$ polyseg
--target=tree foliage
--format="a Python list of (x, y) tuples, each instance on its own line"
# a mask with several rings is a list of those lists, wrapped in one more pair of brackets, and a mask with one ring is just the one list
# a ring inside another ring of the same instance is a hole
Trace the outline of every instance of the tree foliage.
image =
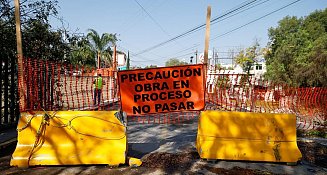
[(62, 35), (61, 31), (51, 31), (51, 26), (48, 24), (41, 21), (35, 20), (36, 21), (31, 21), (26, 24), (23, 33), (22, 37), (23, 51), (25, 57), (40, 59), (49, 60), (63, 60), (66, 53), (70, 51), (68, 44), (62, 39)]
[[(73, 34), (71, 36), (69, 39), (70, 52), (67, 59), (71, 64), (83, 66), (88, 67), (96, 67), (97, 63), (97, 58), (100, 57), (100, 66), (105, 67), (112, 66), (112, 58), (113, 52), (110, 46), (114, 46), (117, 40), (116, 34), (103, 33), (101, 36), (94, 29), (90, 29), (86, 36)], [(116, 52), (119, 53), (119, 51)]]
[(95, 57), (96, 59), (96, 53), (92, 50), (90, 45), (89, 42), (86, 37), (82, 36), (75, 36), (70, 42), (70, 48), (71, 50), (69, 54), (67, 59), (71, 64), (83, 66), (91, 68), (92, 67), (96, 67), (96, 62)]
[(242, 67), (243, 71), (247, 73), (248, 75), (250, 72), (250, 71), (255, 63), (258, 62), (258, 56), (262, 54), (262, 50), (260, 47), (258, 42), (256, 40), (255, 43), (250, 47), (242, 50), (237, 54), (235, 58), (236, 64), (240, 65)]
[(149, 65), (144, 67), (146, 68), (144, 69), (153, 68), (157, 68), (157, 65)]
[(182, 65), (186, 65), (189, 63), (182, 61), (181, 61), (176, 58), (172, 58), (170, 59), (165, 62), (165, 66), (175, 66)]
[[(40, 59), (55, 60), (62, 60), (69, 49), (68, 45), (63, 41), (62, 36), (62, 32), (59, 30), (55, 31), (51, 29), (49, 22), (49, 16), (55, 16), (58, 14), (57, 9), (57, 1), (46, 1), (26, 0), (20, 3), (22, 38), (23, 52), (25, 57)], [(2, 51), (1, 56), (5, 55), (10, 57), (15, 56), (16, 50), (15, 18), (14, 13), (14, 3), (10, 0), (0, 0), (0, 28), (1, 42), (0, 47)]]
[(292, 85), (307, 87), (308, 86), (327, 86), (327, 7), (325, 10), (312, 12), (309, 16), (300, 18), (287, 16), (281, 20), (276, 28), (269, 28), (269, 36), (268, 51), (265, 57), (267, 66), (267, 70), (266, 77), (276, 82), (283, 82)]
[(88, 31), (89, 31), (87, 35), (88, 42), (87, 45), (95, 55), (100, 58), (100, 63), (103, 62), (107, 64), (112, 65), (112, 52), (110, 46), (110, 44), (114, 46), (117, 40), (116, 34), (103, 33), (101, 36), (101, 38), (98, 32), (93, 29), (89, 29)]
[[(105, 33), (100, 36), (95, 30), (90, 29), (87, 36), (82, 36), (69, 31), (65, 28), (53, 29), (49, 22), (49, 17), (56, 17), (58, 14), (57, 10), (58, 6), (58, 2), (55, 0), (25, 0), (20, 3), (21, 26), (22, 32), (22, 44), (24, 57), (38, 59), (59, 61), (89, 67), (96, 67), (96, 58), (99, 53), (104, 63), (110, 65), (112, 52), (110, 49), (109, 44), (114, 44), (117, 40), (116, 35)], [(14, 3), (10, 0), (0, 0), (0, 32), (1, 40), (0, 45), (1, 53), (1, 57), (16, 57), (16, 38), (14, 8)]]

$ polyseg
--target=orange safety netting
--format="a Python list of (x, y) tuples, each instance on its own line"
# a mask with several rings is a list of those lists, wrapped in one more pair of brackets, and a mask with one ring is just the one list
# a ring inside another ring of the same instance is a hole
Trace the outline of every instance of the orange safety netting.
[(298, 128), (303, 128), (326, 127), (327, 113), (327, 87), (292, 87), (285, 84), (279, 84), (268, 81), (254, 75), (240, 74), (233, 74), (233, 72), (228, 70), (215, 70), (213, 71), (209, 71), (207, 75), (207, 82), (206, 109), (213, 109), (223, 111), (237, 111), (263, 113), (291, 113), (296, 115), (298, 120)]
[[(107, 69), (90, 69), (48, 61), (39, 60), (25, 59), (24, 62), (24, 82), (26, 89), (24, 88), (26, 105), (20, 111), (33, 110), (112, 110), (118, 108), (118, 89), (115, 76), (116, 72), (109, 68)], [(96, 74), (102, 74), (103, 86), (100, 103), (94, 104), (94, 81), (96, 77)]]
[[(252, 75), (240, 74), (235, 74), (230, 71), (224, 70), (207, 71), (206, 84), (206, 109), (212, 109), (224, 111), (236, 111), (270, 113), (294, 113), (298, 117), (298, 128), (312, 128), (325, 125), (327, 117), (327, 87), (321, 87), (308, 88), (292, 87), (285, 84), (275, 84)], [(97, 70), (49, 61), (29, 59), (24, 59), (23, 69), (24, 75), (24, 82), (25, 86), (23, 98), (25, 99), (25, 106), (21, 107), (20, 111), (39, 110), (116, 110), (120, 108), (120, 103), (119, 90), (117, 78), (117, 71), (108, 68), (104, 68)], [(199, 112), (182, 111), (175, 113), (157, 114), (138, 116), (129, 116), (130, 120), (145, 123), (180, 123), (198, 116)], [(94, 104), (94, 88), (93, 83), (96, 77), (96, 73), (101, 74), (105, 83), (102, 90), (100, 103)]]

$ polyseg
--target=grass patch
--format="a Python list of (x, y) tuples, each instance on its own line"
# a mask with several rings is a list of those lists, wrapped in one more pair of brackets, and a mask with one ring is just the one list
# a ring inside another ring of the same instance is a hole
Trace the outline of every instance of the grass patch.
[(297, 136), (300, 137), (314, 137), (327, 138), (327, 128), (316, 128), (318, 129), (304, 130), (297, 130)]

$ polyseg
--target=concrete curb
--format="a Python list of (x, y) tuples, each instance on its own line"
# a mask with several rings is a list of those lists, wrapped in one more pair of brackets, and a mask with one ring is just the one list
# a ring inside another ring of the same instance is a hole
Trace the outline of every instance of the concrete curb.
[(325, 138), (316, 138), (318, 137), (309, 138), (299, 137), (298, 136), (297, 141), (302, 142), (311, 142), (309, 143), (314, 142), (316, 142), (321, 144), (325, 146), (327, 146), (327, 139)]

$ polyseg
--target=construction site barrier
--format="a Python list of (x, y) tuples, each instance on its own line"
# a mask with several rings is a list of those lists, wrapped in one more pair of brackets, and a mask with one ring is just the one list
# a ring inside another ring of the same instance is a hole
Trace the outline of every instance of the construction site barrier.
[[(142, 162), (137, 159), (127, 157), (127, 148), (126, 127), (119, 112), (117, 112), (122, 106), (118, 89), (117, 71), (110, 68), (95, 69), (76, 66), (56, 62), (23, 58), (23, 79), (18, 79), (18, 92), (24, 92), (18, 97), (25, 102), (19, 105), (21, 114), (18, 125), (18, 141), (16, 149), (12, 156), (11, 165), (21, 167), (40, 165), (105, 164), (116, 165), (127, 163), (139, 166)], [(201, 158), (212, 159), (245, 160), (295, 163), (301, 158), (301, 154), (296, 145), (296, 128), (305, 129), (325, 128), (327, 117), (327, 87), (295, 87), (284, 84), (277, 84), (251, 74), (235, 73), (224, 70), (212, 70), (208, 69), (205, 80), (205, 110), (200, 113), (196, 145)], [(128, 115), (129, 121), (145, 124), (155, 123), (162, 124), (176, 124), (195, 119), (199, 116), (199, 111), (183, 111), (144, 115)], [(102, 74), (103, 82), (100, 98), (100, 103), (95, 101), (94, 82), (97, 74)]]
[(60, 111), (56, 112), (52, 111), (37, 111), (33, 113), (22, 112), (17, 128), (18, 132), (17, 145), (12, 157), (10, 164), (12, 166), (24, 167), (42, 165), (66, 165), (89, 164), (98, 164), (117, 165), (126, 163), (127, 149), (126, 127), (123, 116), (120, 112), (116, 111)]
[[(229, 70), (208, 70), (206, 78), (205, 110), (235, 111), (244, 112), (269, 113), (282, 113), (295, 114), (297, 119), (297, 129), (313, 129), (327, 126), (327, 87), (297, 87), (279, 83), (274, 83), (252, 74), (236, 73)], [(24, 93), (21, 97), (25, 99), (25, 106), (21, 107), (20, 111), (35, 111), (39, 110), (56, 111), (81, 110), (103, 111), (118, 110), (121, 106), (118, 88), (117, 71), (109, 68), (96, 69), (70, 65), (57, 62), (32, 59), (24, 58), (24, 81), (19, 83), (25, 83)], [(198, 112), (181, 111), (172, 113), (144, 115), (128, 115), (129, 118), (140, 123), (156, 123), (160, 124), (167, 123), (182, 123), (197, 116)], [(96, 73), (101, 73), (105, 84), (102, 89), (101, 100), (99, 104), (94, 105), (94, 94), (93, 83)]]
[(210, 70), (207, 74), (207, 88), (206, 103), (207, 101), (206, 109), (209, 110), (232, 111), (246, 112), (267, 113), (282, 113), (295, 114), (297, 119), (297, 129), (304, 129), (327, 128), (327, 87), (301, 87), (291, 86), (281, 83), (274, 83), (264, 79), (253, 74), (235, 73), (231, 70)]
[[(20, 111), (27, 111), (40, 110), (55, 111), (78, 110), (99, 110), (103, 111), (116, 110), (118, 109), (117, 102), (118, 104), (118, 88), (116, 80), (116, 71), (114, 71), (110, 68), (97, 69), (80, 67), (51, 61), (38, 60), (32, 59), (24, 59), (24, 82), (19, 82), (25, 84), (26, 89), (24, 89), (25, 94), (22, 95), (26, 102)], [(100, 103), (94, 103), (94, 81), (98, 74), (102, 74), (103, 82), (103, 87), (101, 92)]]
[(302, 156), (300, 151), (297, 146), (296, 131), (296, 116), (293, 114), (275, 114), (261, 113), (239, 112), (202, 111), (200, 115), (198, 123), (198, 127), (196, 145), (197, 151), (202, 159), (216, 159), (237, 160), (258, 161), (281, 162), (294, 163), (300, 160)]

